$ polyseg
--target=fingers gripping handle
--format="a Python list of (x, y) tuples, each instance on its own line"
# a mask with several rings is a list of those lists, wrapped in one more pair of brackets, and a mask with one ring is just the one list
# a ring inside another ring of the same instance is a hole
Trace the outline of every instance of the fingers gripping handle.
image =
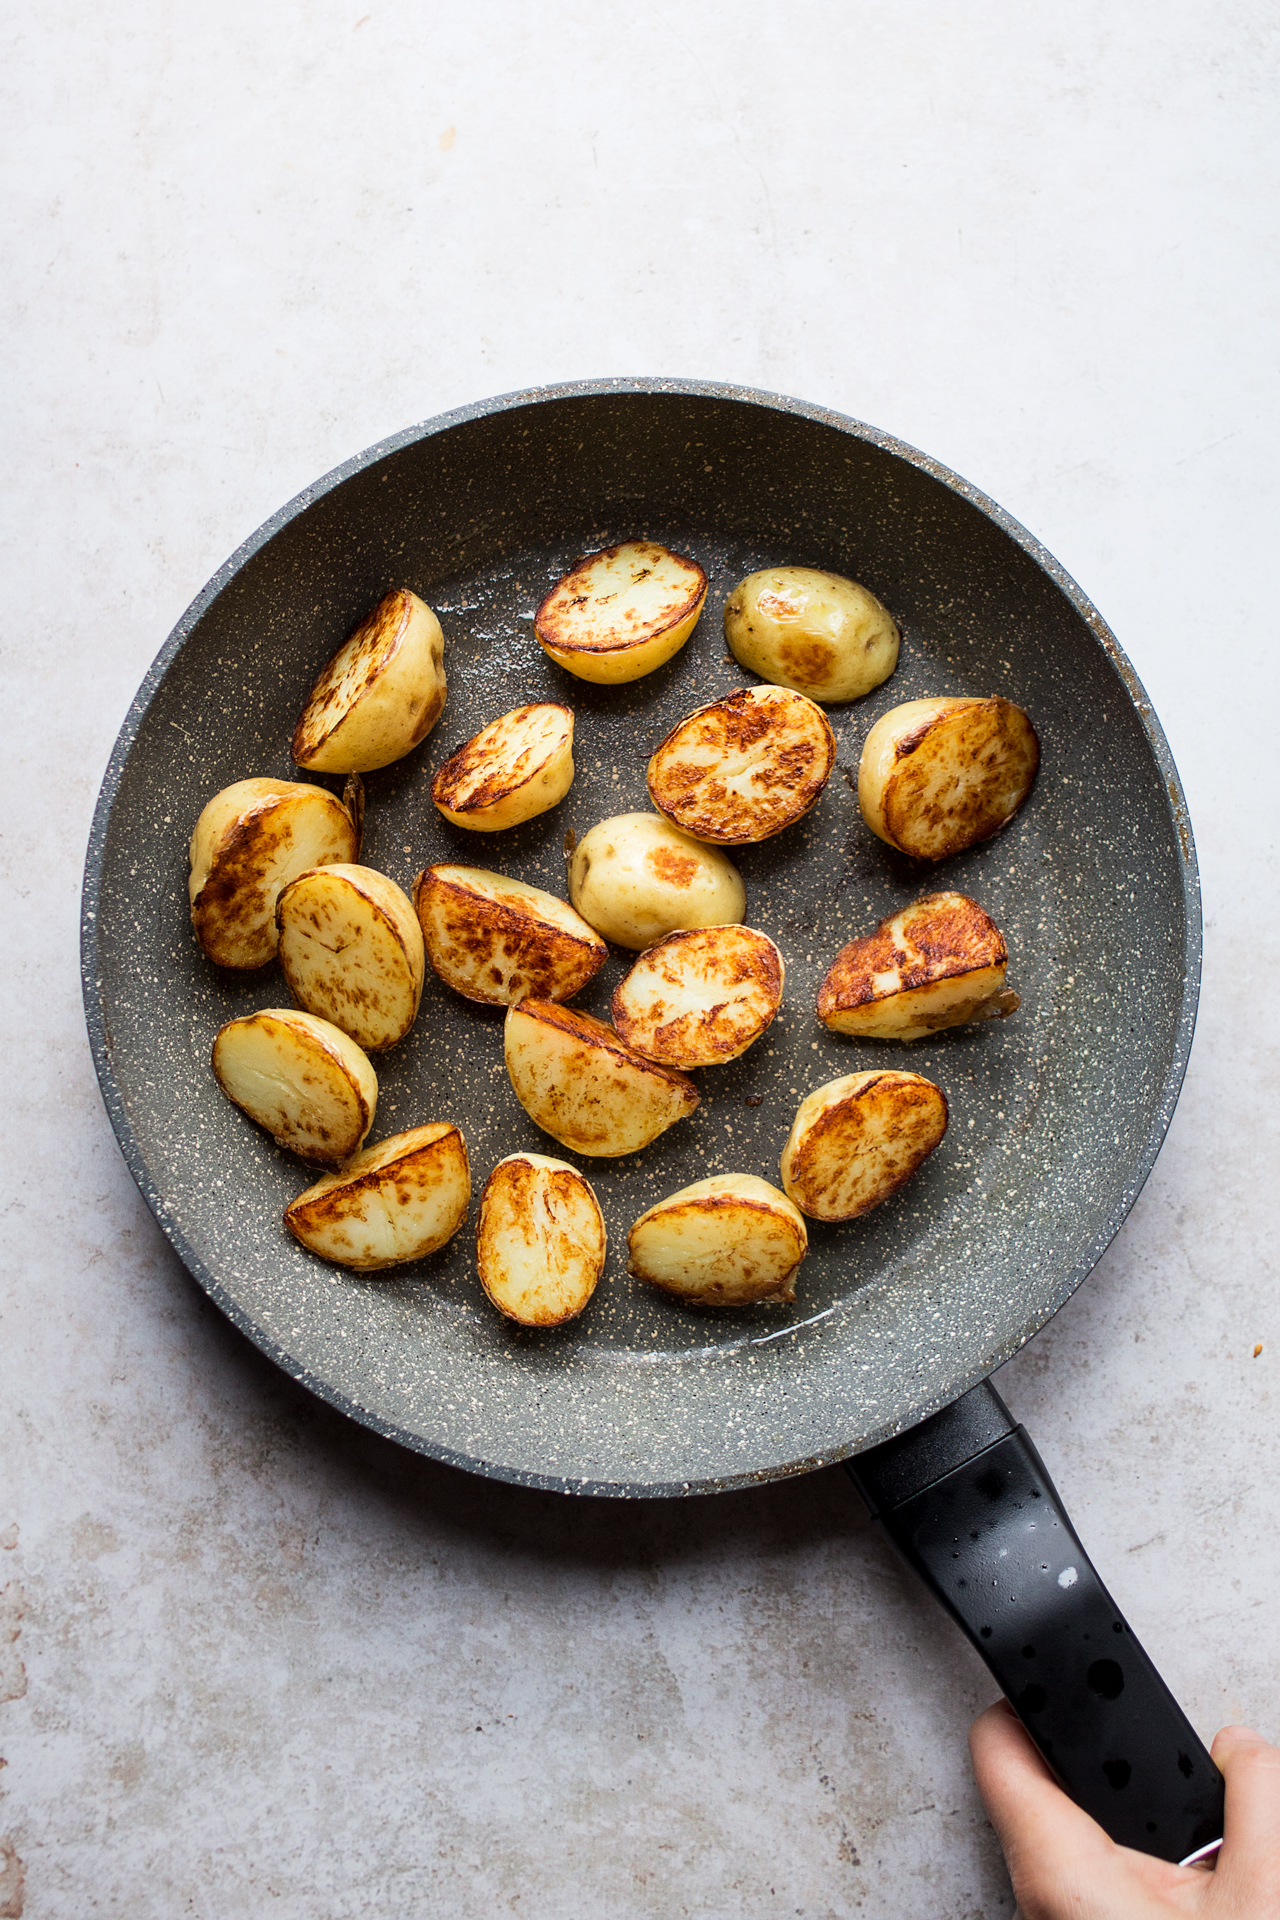
[(995, 1390), (985, 1383), (920, 1426), (848, 1462), (849, 1471), (882, 1528), (971, 1639), (1064, 1789), (1119, 1843), (1177, 1862), (1222, 1837), (1223, 1778), (1089, 1562), (1030, 1437), (1011, 1418)]

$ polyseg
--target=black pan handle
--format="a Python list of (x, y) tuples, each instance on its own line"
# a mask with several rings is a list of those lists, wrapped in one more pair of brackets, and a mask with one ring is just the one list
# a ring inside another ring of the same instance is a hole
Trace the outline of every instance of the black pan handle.
[(1222, 1837), (1224, 1784), (1219, 1771), (1095, 1572), (1026, 1430), (1015, 1424), (995, 1389), (985, 1382), (931, 1418), (848, 1462), (848, 1470), (879, 1525), (972, 1641), (1065, 1791), (1117, 1842), (1174, 1862), (1205, 1850)]

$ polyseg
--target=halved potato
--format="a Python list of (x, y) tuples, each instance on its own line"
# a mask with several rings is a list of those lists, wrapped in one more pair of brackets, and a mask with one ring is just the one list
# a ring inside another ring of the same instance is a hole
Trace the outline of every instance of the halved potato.
[(608, 1242), (604, 1222), (595, 1194), (585, 1178), (569, 1164), (535, 1153), (515, 1153), (497, 1162), (484, 1188), (476, 1231), (478, 1275), (490, 1302), (509, 1318), (525, 1326), (552, 1327), (575, 1317), (585, 1308), (602, 1274)]
[(629, 813), (598, 822), (575, 846), (569, 858), (569, 894), (577, 911), (607, 939), (633, 950), (642, 950), (675, 929), (738, 923), (745, 912), (746, 896), (741, 876), (725, 855), (687, 835), (657, 814)]
[(412, 904), (401, 888), (384, 875), (361, 865), (340, 863), (304, 872), (281, 893), (276, 911), (281, 966), (290, 991), (301, 1007), (335, 1024), (366, 1050), (383, 1050), (397, 1043), (410, 1029), (417, 1013), (425, 972), (423, 936)]
[(706, 1306), (740, 1306), (762, 1301), (793, 1302), (795, 1274), (808, 1249), (807, 1232), (801, 1213), (787, 1196), (762, 1179), (747, 1173), (708, 1177), (673, 1194), (641, 1215), (628, 1232), (629, 1272), (690, 1303)]
[(1028, 797), (1041, 757), (1037, 736), (1025, 711), (1000, 696), (985, 699), (941, 697), (905, 702), (882, 717), (868, 734), (860, 760), (858, 794), (864, 821), (879, 838), (912, 857), (938, 861), (996, 834)]
[(534, 1123), (568, 1148), (590, 1157), (618, 1157), (643, 1148), (700, 1104), (696, 1087), (683, 1073), (642, 1058), (603, 1023), (579, 1011), (544, 999), (527, 999), (507, 1012), (503, 1053), (516, 1096)]
[(439, 811), (455, 825), (479, 832), (495, 832), (511, 828), (554, 807), (568, 791), (574, 776), (572, 753), (574, 715), (568, 707), (553, 703), (537, 703), (505, 713), (457, 750), (438, 770), (432, 782), (432, 797)]
[(360, 1148), (372, 1124), (377, 1102), (377, 1075), (359, 1045), (330, 1022), (297, 1009), (267, 1009), (227, 1022), (215, 1036), (211, 1064), (221, 1089), (247, 1116), (272, 1134), (278, 1145), (296, 1153), (303, 1160), (335, 1169), (343, 1167)]
[(945, 1028), (1009, 1015), (1020, 1005), (1019, 995), (1004, 988), (1008, 957), (1005, 941), (994, 921), (975, 901), (956, 891), (927, 894), (880, 922), (873, 933), (849, 942), (835, 958), (816, 996), (818, 1019), (831, 1030), (867, 1038), (913, 1041)]
[(738, 1057), (760, 1037), (774, 1018), (781, 998), (786, 970), (780, 952), (766, 935), (745, 927), (734, 925), (677, 931), (643, 953), (612, 995), (612, 1017), (619, 1036), (645, 1057), (682, 1068), (724, 1064)]
[(654, 806), (677, 826), (703, 842), (746, 845), (772, 837), (801, 818), (817, 803), (834, 769), (836, 752), (834, 736), (825, 715), (812, 699), (783, 686), (743, 688), (695, 711), (679, 723), (658, 746), (648, 764), (647, 785)]
[(229, 785), (206, 804), (196, 823), (190, 842), (189, 901), (195, 934), (207, 956), (219, 965), (242, 971), (265, 965), (277, 952), (276, 906), (281, 890), (303, 870), (357, 858), (358, 831), (350, 813), (330, 792), (313, 784), (252, 777)]
[(484, 869), (442, 863), (424, 869), (415, 883), (415, 904), (429, 962), (442, 980), (467, 998), (488, 1005), (511, 1005), (527, 996), (559, 1001), (576, 995), (604, 964), (608, 951), (605, 941), (564, 901), (528, 883)]
[(801, 1102), (780, 1162), (784, 1191), (807, 1215), (828, 1222), (846, 1221), (868, 1212), (900, 1188), (943, 1138), (948, 1122), (947, 1101), (939, 1088), (918, 1074), (900, 1071), (854, 1073), (821, 1086)]
[(436, 614), (409, 589), (397, 589), (388, 593), (328, 661), (312, 688), (293, 735), (292, 754), (296, 764), (311, 770), (338, 773), (371, 771), (404, 756), (428, 734), (443, 710), (446, 694), (443, 635)]
[(749, 575), (734, 588), (724, 607), (726, 643), (743, 668), (827, 704), (859, 699), (887, 679), (897, 664), (900, 636), (892, 616), (872, 592), (850, 579), (819, 569), (789, 566), (768, 568)]
[(362, 1271), (372, 1271), (423, 1258), (445, 1244), (466, 1218), (470, 1195), (470, 1174), (464, 1137), (453, 1123), (435, 1122), (393, 1135), (358, 1154), (341, 1173), (324, 1177), (299, 1196), (285, 1211), (284, 1224), (306, 1248), (329, 1261)]
[(582, 557), (543, 600), (535, 615), (536, 636), (549, 657), (581, 679), (617, 685), (644, 676), (670, 659), (689, 637), (701, 612), (707, 592), (707, 576), (697, 562), (652, 541), (633, 540)]

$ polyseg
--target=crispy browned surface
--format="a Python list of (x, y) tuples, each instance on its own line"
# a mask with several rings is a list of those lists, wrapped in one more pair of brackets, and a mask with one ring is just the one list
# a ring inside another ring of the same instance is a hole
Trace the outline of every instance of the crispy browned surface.
[(909, 855), (932, 860), (944, 859), (994, 835), (1011, 818), (1030, 792), (1039, 764), (1039, 741), (1025, 711), (998, 695), (945, 713), (899, 740), (883, 803), (885, 824), (890, 840)]
[(997, 925), (974, 900), (958, 892), (937, 892), (923, 896), (904, 909), (883, 919), (871, 934), (852, 940), (838, 953), (821, 985), (817, 997), (817, 1014), (825, 1023), (835, 1014), (884, 998), (887, 992), (900, 992), (980, 970), (1007, 965), (1007, 947)]
[(774, 836), (805, 815), (821, 796), (835, 765), (835, 740), (826, 717), (809, 698), (785, 688), (743, 688), (694, 712), (678, 724), (657, 747), (648, 765), (648, 788), (656, 808), (680, 828), (700, 839), (728, 845), (752, 843)]
[[(708, 1065), (734, 1058), (767, 1029), (777, 1011), (782, 992), (783, 970), (774, 942), (751, 929), (730, 925), (678, 931), (657, 942), (642, 955), (613, 993), (610, 1011), (619, 1036), (647, 1057), (678, 1066)], [(721, 997), (700, 1008), (678, 1004), (688, 998), (687, 979), (690, 968)]]
[(284, 1224), (309, 1250), (320, 1251), (313, 1243), (322, 1237), (332, 1251), (324, 1255), (360, 1271), (372, 1271), (426, 1256), (452, 1236), (466, 1210), (442, 1233), (422, 1238), (390, 1259), (365, 1259), (354, 1255), (351, 1233), (352, 1220), (370, 1201), (389, 1210), (405, 1208), (463, 1176), (464, 1191), (469, 1195), (470, 1177), (465, 1141), (457, 1126), (436, 1124), (407, 1131), (361, 1153), (344, 1174), (320, 1182), (302, 1194), (285, 1211)]
[[(393, 660), (410, 623), (414, 598), (407, 589), (394, 589), (385, 596), (328, 661), (314, 683), (295, 729), (291, 750), (295, 763), (304, 764)], [(408, 750), (426, 736), (444, 708), (446, 689), (437, 684), (421, 709), (404, 750)]]
[(507, 714), (461, 746), (441, 766), (432, 780), (432, 796), (436, 804), (456, 812), (475, 812), (494, 805), (536, 777), (541, 767), (563, 749), (563, 739), (540, 745), (536, 759), (528, 749), (518, 757), (506, 753), (495, 758), (491, 743), (495, 728), (506, 723), (519, 723), (526, 715), (546, 709), (564, 716), (567, 733), (572, 730), (572, 710), (556, 702), (531, 703)]
[(856, 1090), (830, 1105), (816, 1118), (793, 1154), (785, 1186), (790, 1199), (811, 1216), (831, 1222), (861, 1217), (901, 1188), (944, 1137), (948, 1120), (947, 1100), (939, 1088), (920, 1076), (899, 1071), (868, 1075)]
[[(786, 1304), (796, 1301), (795, 1279), (807, 1251), (807, 1240), (792, 1218), (760, 1201), (740, 1195), (707, 1195), (669, 1207), (657, 1207), (634, 1224), (628, 1235), (628, 1273), (684, 1301), (708, 1307), (740, 1306), (769, 1301)], [(759, 1223), (759, 1240), (751, 1255), (740, 1251), (741, 1235), (736, 1259), (726, 1261), (726, 1273), (694, 1285), (651, 1270), (636, 1255), (637, 1232), (660, 1216), (664, 1225), (683, 1217), (724, 1217), (728, 1223), (746, 1213), (753, 1215)]]
[[(548, 593), (535, 613), (535, 631), (544, 645), (568, 652), (607, 652), (634, 647), (679, 624), (699, 605), (707, 590), (707, 576), (697, 561), (652, 542), (632, 541), (581, 556), (572, 569)], [(671, 594), (658, 620), (642, 620), (630, 612), (623, 618), (611, 617), (605, 604), (598, 607), (588, 630), (583, 627), (583, 609), (593, 600), (587, 577), (594, 563), (606, 556), (613, 559), (625, 547), (634, 547), (642, 557), (651, 556), (654, 564), (668, 556), (679, 563), (683, 578), (680, 590)]]
[[(437, 976), (465, 997), (484, 1005), (509, 1005), (526, 997), (566, 999), (579, 992), (603, 965), (608, 955), (607, 943), (583, 922), (583, 937), (575, 938), (530, 911), (507, 905), (443, 878), (432, 866), (419, 875), (413, 892), (428, 959)], [(500, 957), (503, 967), (492, 964)]]
[(609, 1104), (616, 1101), (616, 1092), (607, 1079), (601, 1083), (601, 1096), (584, 1101), (584, 1088), (599, 1077), (609, 1055), (611, 1066), (648, 1079), (655, 1091), (664, 1088), (675, 1097), (668, 1124), (693, 1112), (700, 1102), (695, 1083), (677, 1069), (649, 1060), (627, 1045), (608, 1025), (587, 1014), (556, 1002), (529, 998), (519, 1003), (518, 1014), (558, 1030), (572, 1044), (565, 1054), (554, 1085), (543, 1088), (537, 1123), (561, 1142), (588, 1154), (598, 1151), (617, 1125)]
[[(549, 1327), (562, 1324), (582, 1313), (591, 1298), (603, 1268), (606, 1243), (604, 1225), (597, 1201), (587, 1181), (574, 1168), (540, 1166), (512, 1156), (495, 1166), (485, 1186), (476, 1232), (478, 1278), (493, 1306), (520, 1325)], [(516, 1295), (504, 1257), (504, 1241), (521, 1240), (530, 1255), (539, 1257), (545, 1273), (535, 1301), (517, 1311)], [(584, 1217), (598, 1227), (599, 1247), (585, 1248), (582, 1231)]]
[[(281, 857), (295, 841), (292, 807), (271, 796), (239, 815), (220, 839), (207, 877), (191, 906), (192, 924), (200, 945), (213, 962), (243, 970), (267, 964), (277, 951), (276, 902), (288, 871), (280, 866)], [(332, 799), (333, 826), (338, 858), (355, 858), (356, 831), (345, 808)], [(340, 846), (344, 833), (348, 838), (348, 850)]]

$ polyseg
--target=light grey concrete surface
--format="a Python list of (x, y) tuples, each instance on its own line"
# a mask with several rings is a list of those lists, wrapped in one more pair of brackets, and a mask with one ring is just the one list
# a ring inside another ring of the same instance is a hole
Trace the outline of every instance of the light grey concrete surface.
[(790, 1915), (975, 1920), (1014, 1904), (963, 1754), (968, 1719), (993, 1693), (983, 1668), (872, 1535), (839, 1473), (682, 1506), (575, 1503), (486, 1483), (402, 1455), (309, 1400), (232, 1332), (186, 1278), (132, 1187), (103, 1116), (83, 1036), (75, 962), (80, 863), (95, 793), (127, 702), (174, 620), (235, 544), (303, 484), (380, 435), (466, 400), (536, 382), (609, 373), (676, 374), (758, 384), (847, 410), (929, 450), (994, 495), (1048, 544), (1106, 613), (1153, 695), (1186, 783), (1205, 873), (1206, 961), (1201, 1024), (1180, 1112), (1149, 1188), (1091, 1281), (999, 1381), (1040, 1444), (1099, 1567), (1203, 1733), (1238, 1717), (1280, 1736), (1277, 1611), (1276, 1013), (1275, 634), (1278, 7), (1234, 0), (1023, 5), (589, 5), (307, 0), (203, 9), (155, 0), (102, 10), (60, 0), (5, 27), (5, 591), (4, 920), (9, 1128), (0, 1358), (0, 1917), (518, 1915), (554, 1920)]

